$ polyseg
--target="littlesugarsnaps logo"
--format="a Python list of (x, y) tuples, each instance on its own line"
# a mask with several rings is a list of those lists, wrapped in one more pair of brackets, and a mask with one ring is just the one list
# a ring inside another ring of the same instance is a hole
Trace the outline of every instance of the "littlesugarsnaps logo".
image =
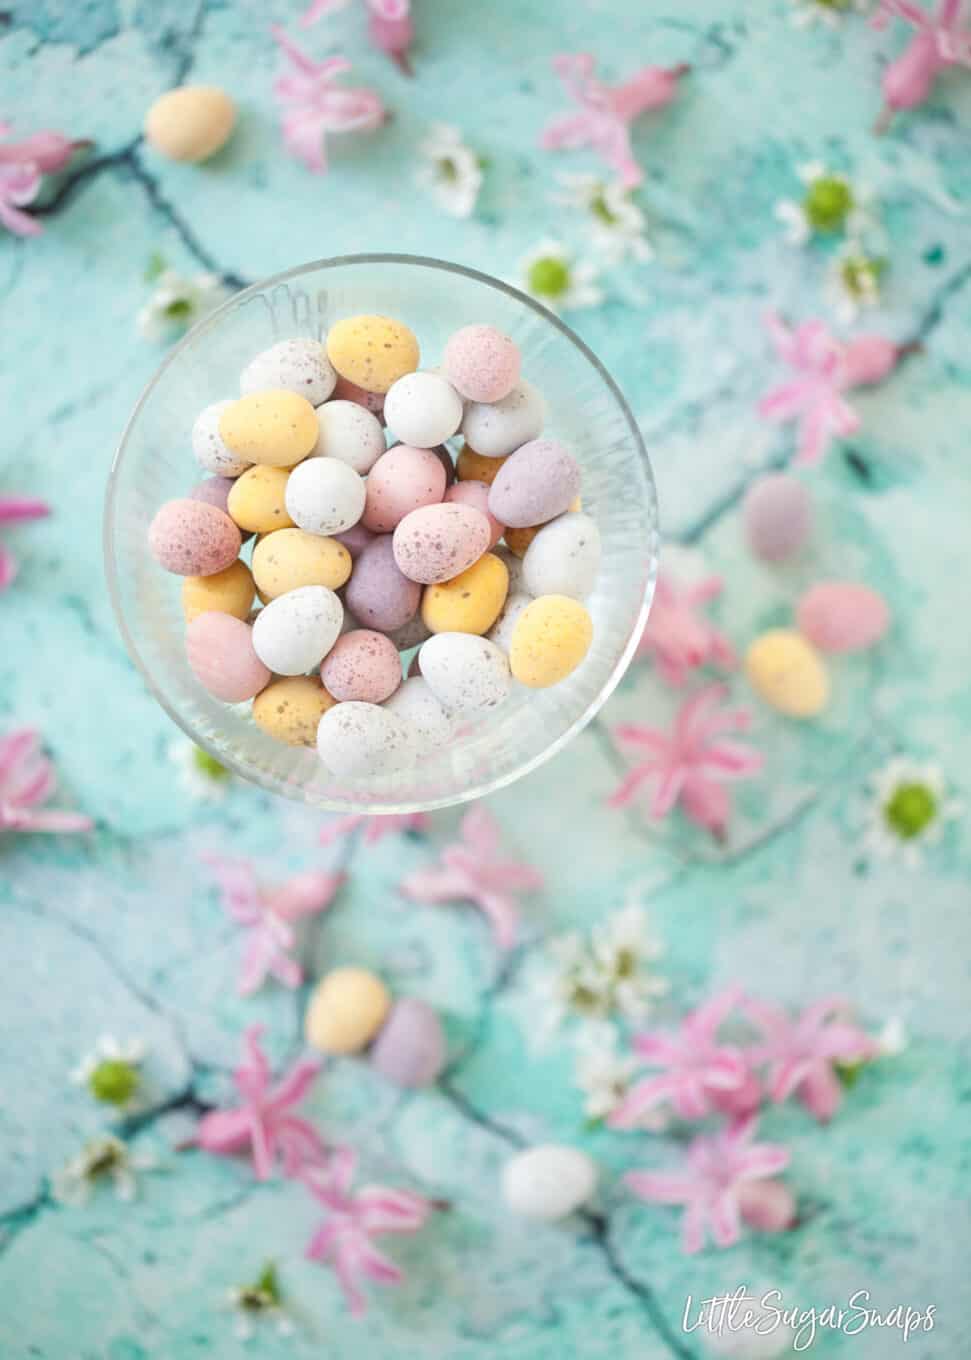
[(749, 1293), (747, 1286), (739, 1285), (734, 1292), (695, 1301), (692, 1295), (687, 1295), (682, 1321), (683, 1333), (699, 1332), (729, 1340), (735, 1335), (740, 1342), (745, 1337), (776, 1337), (780, 1345), (770, 1351), (773, 1356), (781, 1355), (786, 1348), (799, 1353), (811, 1347), (821, 1331), (837, 1331), (848, 1338), (870, 1330), (880, 1329), (897, 1331), (905, 1342), (918, 1333), (933, 1331), (936, 1308), (932, 1305), (920, 1308), (907, 1304), (894, 1304), (884, 1310), (870, 1306), (871, 1295), (867, 1289), (858, 1289), (843, 1303), (817, 1308), (786, 1307), (781, 1291), (772, 1289), (757, 1297)]

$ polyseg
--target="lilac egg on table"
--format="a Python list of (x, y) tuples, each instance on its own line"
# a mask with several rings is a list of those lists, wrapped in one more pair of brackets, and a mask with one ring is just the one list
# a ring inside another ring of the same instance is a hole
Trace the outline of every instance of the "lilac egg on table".
[(393, 641), (381, 633), (367, 629), (355, 629), (339, 637), (321, 665), (321, 680), (331, 695), (339, 701), (358, 701), (379, 704), (390, 697), (402, 682), (402, 670), (398, 651)]
[(205, 501), (187, 498), (168, 501), (158, 510), (151, 523), (148, 536), (150, 549), (158, 562), (166, 571), (185, 576), (203, 576), (215, 574), (231, 565), (238, 555), (241, 544), (240, 530), (225, 512)]
[(330, 535), (346, 547), (351, 556), (352, 560), (356, 560), (366, 547), (378, 537), (359, 522), (349, 529)]
[(421, 999), (404, 997), (394, 1003), (370, 1050), (369, 1058), (373, 1067), (395, 1085), (407, 1088), (423, 1087), (433, 1083), (443, 1068), (446, 1056), (446, 1045), (440, 1020), (434, 1009)]
[(752, 553), (764, 561), (781, 562), (797, 554), (808, 540), (813, 525), (813, 501), (808, 487), (800, 480), (788, 474), (772, 474), (760, 478), (748, 489), (743, 502), (742, 515), (745, 534)]
[(344, 589), (344, 596), (347, 606), (362, 625), (383, 632), (395, 630), (410, 622), (418, 611), (421, 598), (421, 585), (407, 578), (401, 571), (395, 559), (392, 536), (387, 534), (376, 538), (362, 550), (355, 561), (351, 577)]
[(187, 659), (195, 676), (207, 691), (227, 703), (238, 703), (253, 698), (270, 683), (271, 672), (258, 656), (253, 646), (252, 629), (248, 623), (222, 612), (206, 612), (195, 617), (186, 627), (185, 642)]
[(514, 528), (525, 528), (544, 523), (567, 511), (580, 491), (581, 476), (579, 466), (565, 447), (556, 440), (540, 439), (529, 442), (505, 459), (490, 489), (488, 510), (504, 525)]
[(476, 402), (498, 402), (508, 395), (520, 379), (520, 350), (509, 337), (492, 325), (475, 324), (463, 327), (452, 335), (445, 346), (442, 368), (446, 379), (463, 397)]
[(482, 512), (467, 505), (441, 503), (417, 509), (405, 517), (396, 528), (393, 537), (393, 547), (395, 559), (402, 573), (411, 580), (425, 584), (434, 584), (451, 580), (476, 562), (488, 550), (491, 534), (489, 521)]
[(488, 509), (489, 487), (485, 482), (471, 481), (455, 482), (446, 492), (443, 503), (467, 505), (485, 515), (490, 526), (490, 548), (496, 545), (504, 532), (505, 526), (496, 519)]
[(372, 467), (366, 482), (366, 498), (362, 521), (367, 528), (377, 533), (391, 533), (408, 513), (423, 506), (441, 502), (445, 492), (447, 479), (445, 470), (439, 457), (430, 450), (400, 444), (388, 450)]
[(799, 632), (821, 651), (829, 653), (849, 653), (867, 649), (882, 640), (890, 625), (890, 613), (884, 598), (868, 586), (858, 583), (829, 581), (819, 583), (806, 591), (797, 605), (796, 622)]

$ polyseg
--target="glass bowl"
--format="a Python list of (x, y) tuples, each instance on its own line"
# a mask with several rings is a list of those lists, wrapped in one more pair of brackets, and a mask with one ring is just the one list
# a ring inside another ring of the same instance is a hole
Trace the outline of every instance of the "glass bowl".
[[(140, 398), (122, 436), (108, 483), (104, 528), (106, 571), (112, 602), (127, 649), (158, 702), (191, 739), (231, 771), (274, 792), (326, 809), (346, 812), (401, 813), (437, 808), (482, 796), (516, 780), (556, 754), (587, 724), (616, 686), (629, 661), (646, 620), (655, 578), (658, 546), (656, 492), (647, 453), (632, 414), (609, 374), (582, 341), (547, 310), (513, 288), (474, 270), (422, 257), (383, 255), (350, 256), (303, 265), (243, 291), (198, 324), (170, 353)], [(522, 373), (544, 393), (551, 409), (546, 433), (564, 441), (582, 466), (582, 503), (598, 522), (604, 550), (596, 590), (588, 602), (595, 635), (588, 657), (568, 679), (549, 690), (533, 691), (517, 686), (501, 709), (466, 725), (446, 748), (428, 753), (414, 769), (356, 781), (334, 779), (311, 750), (280, 745), (254, 724), (247, 705), (225, 706), (201, 688), (186, 662), (179, 579), (161, 570), (147, 550), (147, 526), (163, 501), (184, 495), (201, 475), (191, 455), (189, 436), (194, 417), (205, 405), (237, 394), (239, 373), (249, 359), (278, 340), (298, 336), (324, 337), (334, 320), (361, 312), (387, 314), (401, 319), (417, 333), (425, 365), (437, 363), (449, 333), (472, 321), (490, 322), (511, 336), (522, 350)]]

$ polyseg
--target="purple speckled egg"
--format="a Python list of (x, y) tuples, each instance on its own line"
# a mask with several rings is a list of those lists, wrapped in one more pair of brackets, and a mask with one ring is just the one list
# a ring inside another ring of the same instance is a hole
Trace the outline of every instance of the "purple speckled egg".
[(340, 636), (322, 663), (320, 672), (323, 685), (337, 701), (358, 701), (378, 704), (390, 697), (402, 682), (401, 662), (394, 642), (381, 633), (367, 629), (357, 629)]
[(415, 1088), (432, 1084), (441, 1072), (446, 1059), (446, 1045), (441, 1023), (435, 1011), (420, 998), (404, 997), (395, 1002), (370, 1050), (370, 1063), (387, 1079), (400, 1087)]
[(186, 627), (185, 642), (187, 659), (195, 676), (208, 692), (227, 703), (238, 703), (255, 697), (270, 681), (271, 673), (255, 653), (252, 641), (252, 629), (248, 623), (221, 612), (206, 612), (195, 617)]
[(165, 570), (184, 576), (203, 576), (215, 574), (231, 565), (238, 555), (242, 538), (238, 528), (225, 512), (204, 501), (186, 498), (167, 502), (157, 512), (149, 528), (149, 546), (156, 559)]
[[(212, 505), (228, 514), (228, 494), (235, 484), (235, 479), (221, 476), (212, 476), (197, 483), (188, 493), (189, 499), (202, 501)], [(253, 537), (252, 531), (241, 531), (241, 540), (244, 544)]]
[(468, 505), (442, 503), (424, 507), (412, 512), (401, 521), (393, 535), (394, 556), (400, 570), (411, 580), (425, 584), (435, 584), (451, 580), (472, 565), (488, 550), (491, 534), (489, 519), (480, 511)]
[(348, 529), (330, 536), (345, 546), (350, 554), (351, 558), (355, 560), (367, 546), (375, 540), (376, 535), (366, 528), (359, 522)]
[(386, 632), (400, 628), (414, 617), (420, 605), (421, 586), (403, 575), (396, 563), (391, 534), (377, 537), (361, 551), (354, 564), (352, 575), (344, 590), (344, 597), (348, 608), (363, 626)]
[(463, 397), (476, 402), (497, 402), (507, 396), (519, 380), (521, 359), (519, 349), (509, 337), (491, 325), (476, 324), (463, 327), (452, 335), (445, 346), (442, 369), (449, 382)]
[(796, 621), (798, 630), (821, 651), (829, 653), (845, 653), (865, 650), (882, 640), (890, 625), (890, 612), (883, 597), (865, 584), (830, 581), (819, 583), (805, 591), (797, 606)]
[(514, 528), (525, 528), (544, 523), (566, 511), (580, 492), (581, 473), (577, 463), (563, 445), (552, 439), (538, 439), (525, 444), (504, 460), (490, 489), (488, 506), (493, 516), (504, 525)]
[(374, 533), (390, 533), (408, 513), (420, 507), (441, 502), (446, 489), (446, 472), (439, 457), (430, 450), (399, 444), (388, 450), (372, 467), (366, 482), (366, 500), (361, 522)]
[(489, 493), (490, 487), (484, 482), (476, 481), (457, 482), (447, 490), (444, 500), (445, 504), (462, 504), (477, 510), (487, 517), (490, 527), (490, 548), (496, 545), (504, 533), (505, 527), (491, 513), (488, 508)]
[(813, 524), (813, 505), (811, 493), (803, 482), (788, 474), (771, 474), (758, 479), (747, 491), (742, 506), (743, 525), (750, 549), (756, 557), (769, 562), (781, 562), (798, 553), (808, 539)]

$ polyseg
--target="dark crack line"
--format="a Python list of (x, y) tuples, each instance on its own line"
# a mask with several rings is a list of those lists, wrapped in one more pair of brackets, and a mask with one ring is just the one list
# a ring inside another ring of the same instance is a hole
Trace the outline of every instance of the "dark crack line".
[(41, 218), (55, 216), (68, 207), (82, 189), (106, 171), (129, 164), (134, 153), (142, 139), (140, 135), (116, 151), (91, 159), (71, 176), (63, 181), (47, 201), (31, 206), (31, 215)]

